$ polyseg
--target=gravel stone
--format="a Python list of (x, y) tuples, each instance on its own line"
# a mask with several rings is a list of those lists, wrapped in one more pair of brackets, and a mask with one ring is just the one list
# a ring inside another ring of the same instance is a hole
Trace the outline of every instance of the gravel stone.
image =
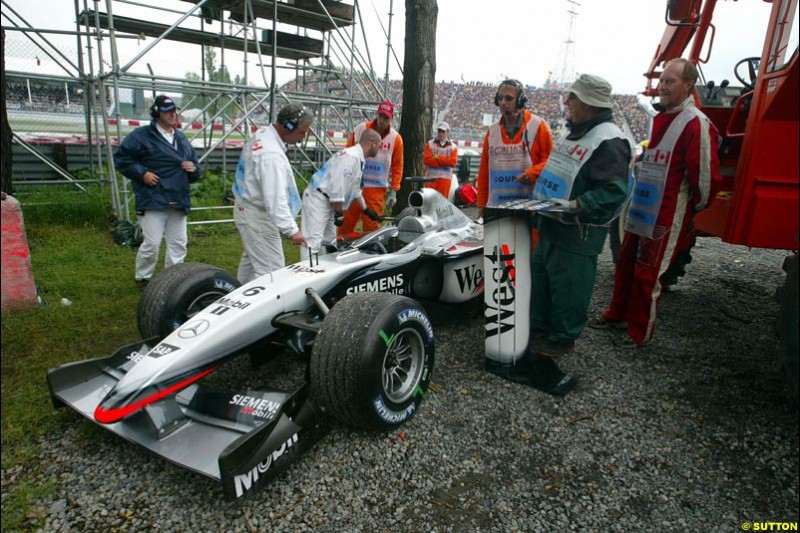
[[(3, 503), (18, 482), (53, 483), (59, 488), (51, 501), (31, 501), (31, 524), (44, 532), (77, 531), (293, 531), (435, 532), (554, 531), (618, 532), (643, 531), (740, 531), (745, 521), (798, 521), (798, 422), (784, 385), (773, 324), (778, 312), (772, 295), (782, 279), (783, 252), (732, 246), (711, 238), (701, 238), (693, 253), (694, 259), (674, 291), (663, 294), (654, 344), (627, 352), (615, 346), (617, 332), (586, 329), (574, 352), (559, 364), (580, 377), (579, 386), (565, 398), (555, 398), (485, 373), (481, 318), (438, 327), (433, 385), (415, 418), (399, 432), (366, 432), (337, 427), (278, 479), (248, 499), (225, 503), (218, 483), (165, 462), (99, 428), (71, 412), (64, 412), (62, 427), (39, 441), (34, 474), (14, 466), (2, 472)], [(279, 357), (274, 366), (251, 370), (247, 361), (232, 361), (214, 379), (239, 387), (302, 382), (303, 366), (289, 357)], [(607, 249), (601, 257), (590, 316), (598, 315), (610, 299), (614, 270)]]

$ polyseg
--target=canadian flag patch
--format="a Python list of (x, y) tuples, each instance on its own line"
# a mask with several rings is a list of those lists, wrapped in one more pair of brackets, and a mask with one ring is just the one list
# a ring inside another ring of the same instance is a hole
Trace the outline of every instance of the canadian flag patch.
[(587, 152), (587, 149), (578, 145), (574, 145), (568, 154), (575, 159), (582, 161)]

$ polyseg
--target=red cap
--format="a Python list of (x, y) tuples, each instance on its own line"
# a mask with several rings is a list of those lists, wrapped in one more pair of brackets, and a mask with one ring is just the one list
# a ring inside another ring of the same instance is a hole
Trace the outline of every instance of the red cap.
[(386, 115), (392, 118), (394, 113), (394, 104), (390, 101), (387, 100), (380, 103), (378, 109), (378, 113)]

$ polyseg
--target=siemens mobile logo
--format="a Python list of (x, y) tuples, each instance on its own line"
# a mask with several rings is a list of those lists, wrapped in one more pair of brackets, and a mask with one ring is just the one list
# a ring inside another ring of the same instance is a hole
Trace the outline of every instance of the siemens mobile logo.
[(400, 273), (395, 275), (366, 282), (348, 288), (346, 292), (348, 295), (358, 292), (385, 292), (399, 294), (404, 294), (403, 288), (404, 274)]
[(250, 415), (258, 418), (271, 419), (275, 417), (281, 405), (279, 402), (251, 396), (235, 394), (229, 402), (229, 404), (239, 406), (241, 415)]

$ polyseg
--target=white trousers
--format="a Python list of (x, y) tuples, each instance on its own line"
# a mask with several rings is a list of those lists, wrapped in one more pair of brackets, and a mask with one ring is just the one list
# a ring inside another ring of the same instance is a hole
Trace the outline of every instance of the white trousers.
[(321, 243), (330, 242), (336, 238), (336, 233), (333, 218), (334, 210), (328, 198), (315, 189), (307, 188), (303, 193), (302, 209), (301, 230), (309, 246), (301, 246), (300, 257), (302, 261), (307, 261), (310, 253), (321, 255), (327, 253)]
[(171, 209), (146, 210), (144, 214), (138, 216), (138, 222), (143, 234), (143, 241), (139, 248), (136, 259), (135, 280), (151, 279), (157, 264), (162, 238), (166, 240), (165, 268), (182, 263), (187, 255), (187, 218), (183, 210)]
[(285, 260), (280, 232), (270, 219), (265, 210), (259, 208), (248, 202), (237, 201), (234, 207), (234, 221), (240, 234), (244, 248), (238, 269), (237, 276), (242, 284), (247, 283), (255, 278), (279, 269), (285, 267)]

